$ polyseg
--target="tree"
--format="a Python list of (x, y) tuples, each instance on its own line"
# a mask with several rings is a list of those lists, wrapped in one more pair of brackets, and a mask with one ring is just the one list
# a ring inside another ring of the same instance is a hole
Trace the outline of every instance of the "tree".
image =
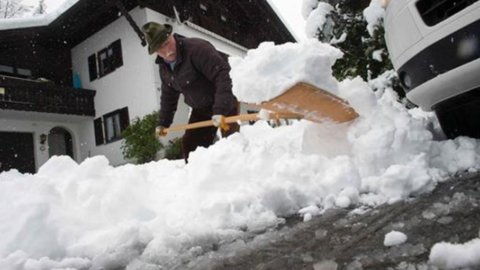
[(121, 133), (124, 140), (121, 147), (123, 155), (127, 159), (135, 159), (138, 164), (146, 163), (154, 160), (156, 154), (163, 146), (156, 137), (154, 132), (157, 122), (158, 116), (158, 112), (153, 112), (145, 116), (141, 119), (137, 118)]
[(0, 0), (0, 18), (6, 19), (9, 18), (20, 17), (31, 10), (32, 8), (33, 7), (22, 4), (22, 0)]
[[(367, 81), (377, 77), (385, 72), (393, 69), (386, 46), (384, 35), (383, 20), (376, 24), (370, 33), (367, 29), (367, 22), (364, 16), (363, 12), (369, 5), (371, 0), (304, 0), (304, 16), (310, 16), (316, 9), (320, 8), (331, 11), (312, 34), (321, 41), (332, 45), (342, 50), (344, 54), (343, 58), (338, 60), (333, 67), (333, 74), (337, 79), (342, 80), (346, 78), (359, 76)], [(397, 78), (393, 78), (392, 85), (395, 90), (403, 97), (404, 93), (400, 86)], [(330, 5), (330, 8), (325, 8), (326, 4)]]

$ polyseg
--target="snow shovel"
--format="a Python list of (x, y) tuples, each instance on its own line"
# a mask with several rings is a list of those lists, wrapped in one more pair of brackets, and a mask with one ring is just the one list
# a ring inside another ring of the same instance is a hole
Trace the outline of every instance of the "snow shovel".
[(324, 122), (328, 120), (341, 123), (350, 121), (358, 117), (358, 115), (348, 102), (335, 95), (308, 83), (299, 82), (282, 94), (268, 101), (258, 104), (261, 108), (278, 113), (291, 113), (300, 115), (305, 119), (315, 122), (320, 123)]
[[(224, 124), (227, 124), (245, 121), (269, 120), (290, 119), (301, 119), (302, 117), (301, 115), (285, 112), (280, 113), (272, 112), (267, 115), (262, 115), (262, 116), (258, 113), (243, 114), (225, 117), (224, 120)], [(191, 129), (213, 126), (213, 120), (205, 120), (207, 121), (202, 121), (188, 124), (178, 125), (173, 126), (164, 130), (165, 133), (176, 131), (181, 131)], [(228, 128), (228, 124), (226, 127)]]
[[(358, 115), (348, 102), (333, 94), (307, 83), (301, 82), (296, 84), (282, 94), (270, 100), (254, 106), (258, 106), (271, 112), (266, 119), (299, 119), (303, 118), (314, 122), (321, 123), (327, 121), (332, 121), (341, 123), (350, 121), (358, 117)], [(188, 124), (178, 125), (165, 129), (165, 132), (177, 131), (212, 126), (213, 122), (209, 120)], [(242, 121), (254, 121), (262, 119), (265, 120), (265, 117), (260, 117), (258, 113), (244, 114), (224, 118), (226, 124)]]

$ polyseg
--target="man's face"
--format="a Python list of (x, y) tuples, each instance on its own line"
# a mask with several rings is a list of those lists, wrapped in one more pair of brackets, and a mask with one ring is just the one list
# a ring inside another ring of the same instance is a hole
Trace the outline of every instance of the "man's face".
[(170, 35), (164, 43), (157, 49), (156, 53), (167, 62), (172, 62), (176, 60), (176, 42), (173, 36), (174, 35)]

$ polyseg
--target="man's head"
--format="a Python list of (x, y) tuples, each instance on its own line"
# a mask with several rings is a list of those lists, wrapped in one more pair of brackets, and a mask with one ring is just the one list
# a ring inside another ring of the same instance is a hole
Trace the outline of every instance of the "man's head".
[(167, 24), (161, 24), (154, 22), (149, 22), (142, 26), (142, 32), (144, 33), (148, 46), (149, 54), (157, 53), (162, 58), (167, 61), (174, 61), (176, 58), (176, 47), (175, 40), (171, 34), (172, 32), (172, 27)]

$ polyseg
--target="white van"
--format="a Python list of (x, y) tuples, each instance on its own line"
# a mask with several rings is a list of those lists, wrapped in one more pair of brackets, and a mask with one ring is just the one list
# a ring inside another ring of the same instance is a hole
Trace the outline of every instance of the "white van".
[(480, 1), (476, 0), (390, 0), (386, 9), (385, 24), (385, 38), (393, 65), (405, 90), (407, 98), (413, 103), (428, 111), (434, 110), (446, 135), (451, 138), (462, 135), (480, 138)]

